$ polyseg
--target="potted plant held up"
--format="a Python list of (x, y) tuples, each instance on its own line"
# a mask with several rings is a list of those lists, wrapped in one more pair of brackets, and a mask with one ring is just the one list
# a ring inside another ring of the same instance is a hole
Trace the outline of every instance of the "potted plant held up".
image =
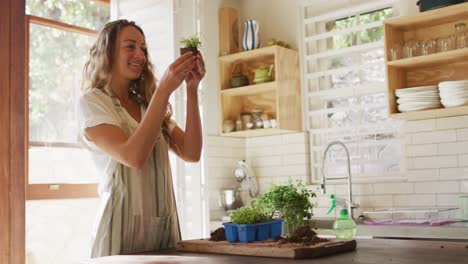
[(193, 37), (183, 38), (179, 41), (182, 46), (180, 49), (180, 51), (181, 55), (182, 55), (187, 52), (192, 51), (192, 52), (194, 55), (198, 53), (200, 51), (197, 49), (201, 48), (201, 42), (198, 36), (196, 35), (191, 36)]

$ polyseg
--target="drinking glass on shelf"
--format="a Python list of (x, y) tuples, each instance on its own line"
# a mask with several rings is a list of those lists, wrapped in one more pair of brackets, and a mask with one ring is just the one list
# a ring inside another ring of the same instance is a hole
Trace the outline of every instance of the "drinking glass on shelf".
[(447, 36), (445, 37), (441, 37), (437, 39), (437, 52), (444, 52), (449, 51), (455, 49), (455, 41), (453, 36)]
[(427, 55), (432, 54), (436, 52), (436, 41), (433, 39), (427, 39), (420, 42), (420, 55)]
[(401, 45), (396, 45), (390, 48), (390, 60), (392, 61), (400, 59), (403, 57), (403, 49)]
[(406, 42), (403, 49), (404, 54), (404, 58), (408, 58), (415, 57), (419, 55), (419, 45), (417, 41), (413, 40), (410, 40)]
[(456, 24), (455, 25), (455, 29), (456, 31), (455, 36), (456, 48), (458, 49), (462, 49), (468, 46), (467, 45), (466, 41), (467, 42), (465, 30), (465, 23), (461, 22)]

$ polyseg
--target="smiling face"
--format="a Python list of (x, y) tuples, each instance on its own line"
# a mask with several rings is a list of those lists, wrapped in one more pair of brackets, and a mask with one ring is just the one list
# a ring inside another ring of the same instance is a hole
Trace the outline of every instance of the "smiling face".
[(139, 79), (142, 73), (146, 62), (146, 56), (147, 52), (144, 37), (138, 29), (132, 26), (126, 26), (119, 32), (114, 64), (113, 63), (112, 72), (113, 76), (118, 76), (121, 78), (129, 81)]

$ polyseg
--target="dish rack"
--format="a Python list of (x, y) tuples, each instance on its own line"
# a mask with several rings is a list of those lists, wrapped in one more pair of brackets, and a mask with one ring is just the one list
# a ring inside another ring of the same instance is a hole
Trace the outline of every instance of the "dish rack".
[(364, 211), (363, 213), (365, 217), (364, 224), (371, 225), (378, 225), (423, 226), (439, 226), (456, 222), (456, 215), (458, 208), (389, 208), (391, 209), (386, 209), (371, 211)]

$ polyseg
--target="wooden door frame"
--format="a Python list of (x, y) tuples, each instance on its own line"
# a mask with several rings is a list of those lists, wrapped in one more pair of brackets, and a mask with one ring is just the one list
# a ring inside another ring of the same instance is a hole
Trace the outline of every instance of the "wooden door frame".
[(26, 79), (25, 72), (25, 35), (25, 0), (1, 0), (0, 5), (0, 111), (0, 263), (11, 264), (25, 264), (25, 189), (27, 142), (27, 118), (26, 92), (24, 88)]

